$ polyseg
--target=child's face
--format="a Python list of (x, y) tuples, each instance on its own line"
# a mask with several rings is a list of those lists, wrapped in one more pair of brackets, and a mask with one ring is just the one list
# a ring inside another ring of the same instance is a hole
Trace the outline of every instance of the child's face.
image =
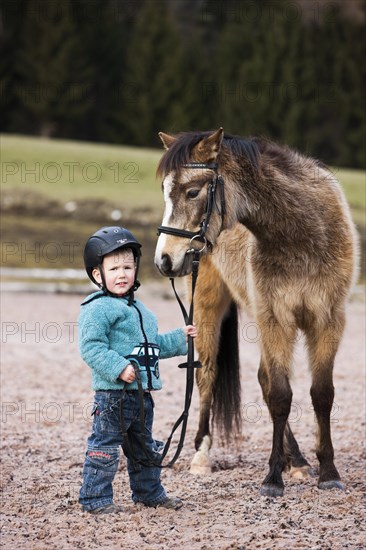
[[(133, 254), (131, 250), (122, 250), (113, 252), (104, 256), (102, 264), (107, 290), (114, 294), (121, 296), (127, 293), (134, 286), (136, 267)], [(101, 275), (99, 271), (96, 267), (93, 271), (93, 276), (98, 283), (102, 283)]]

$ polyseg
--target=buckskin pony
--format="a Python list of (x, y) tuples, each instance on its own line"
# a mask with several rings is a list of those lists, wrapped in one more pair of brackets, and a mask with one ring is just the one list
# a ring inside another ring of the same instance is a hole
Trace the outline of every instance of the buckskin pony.
[[(334, 361), (345, 324), (345, 303), (357, 271), (357, 236), (342, 189), (331, 171), (320, 162), (262, 138), (245, 139), (225, 134), (221, 128), (214, 132), (186, 132), (175, 135), (159, 134), (166, 150), (158, 166), (165, 199), (165, 212), (156, 249), (155, 262), (162, 275), (171, 277), (191, 274), (193, 250), (202, 249), (195, 299), (195, 321), (199, 330), (196, 346), (202, 366), (196, 373), (200, 399), (200, 413), (198, 430), (195, 440), (196, 453), (190, 466), (193, 473), (210, 471), (209, 450), (211, 446), (210, 412), (221, 432), (228, 436), (240, 430), (240, 385), (238, 343), (238, 307), (245, 307), (254, 318), (259, 331), (261, 356), (258, 377), (273, 423), (273, 438), (268, 473), (261, 486), (261, 495), (274, 497), (282, 496), (284, 488), (282, 473), (287, 466), (292, 475), (299, 478), (309, 475), (310, 467), (300, 450), (288, 422), (292, 397), (290, 382), (294, 347), (298, 330), (304, 331), (312, 380), (310, 392), (318, 427), (316, 454), (319, 461), (318, 488), (323, 489), (344, 488), (335, 465), (330, 426), (330, 416), (334, 397), (333, 374)], [(210, 201), (210, 220), (206, 219)]]

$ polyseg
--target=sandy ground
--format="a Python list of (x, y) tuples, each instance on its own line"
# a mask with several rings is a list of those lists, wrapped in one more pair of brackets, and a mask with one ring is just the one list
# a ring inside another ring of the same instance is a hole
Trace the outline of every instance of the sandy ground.
[[(2, 405), (1, 431), (2, 439), (2, 544), (4, 549), (66, 549), (87, 548), (206, 549), (366, 549), (364, 496), (365, 489), (365, 302), (356, 298), (349, 304), (347, 330), (337, 358), (335, 373), (336, 396), (332, 420), (336, 462), (347, 490), (318, 491), (314, 477), (302, 482), (290, 479), (285, 473), (285, 496), (275, 500), (258, 496), (260, 484), (266, 473), (271, 441), (271, 424), (262, 399), (256, 376), (259, 355), (256, 326), (243, 313), (241, 321), (241, 332), (243, 432), (239, 441), (225, 448), (215, 439), (212, 451), (214, 472), (205, 478), (192, 476), (189, 471), (198, 416), (198, 395), (195, 389), (185, 447), (176, 466), (163, 472), (163, 482), (168, 492), (182, 498), (185, 506), (177, 512), (136, 506), (131, 502), (125, 463), (122, 459), (115, 481), (115, 502), (123, 506), (124, 512), (116, 516), (93, 517), (81, 512), (77, 501), (86, 439), (91, 428), (90, 411), (93, 394), (90, 388), (90, 372), (78, 356), (76, 322), (82, 295), (2, 294), (2, 358), (1, 383)], [(299, 339), (293, 383), (294, 401), (290, 419), (301, 448), (312, 465), (316, 466), (314, 447), (315, 422), (309, 395), (310, 379), (305, 363), (306, 355)], [(164, 389), (155, 395), (156, 406), (155, 437), (165, 439), (183, 407), (185, 374), (176, 367), (179, 359), (161, 361)], [(163, 299), (165, 294), (171, 294), (166, 281), (163, 287), (146, 285), (140, 289), (140, 297), (158, 314), (161, 332), (181, 325), (181, 315), (174, 300)]]

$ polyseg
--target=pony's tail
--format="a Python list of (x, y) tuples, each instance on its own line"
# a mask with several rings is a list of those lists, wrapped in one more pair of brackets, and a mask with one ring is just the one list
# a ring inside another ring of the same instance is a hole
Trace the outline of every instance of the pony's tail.
[(241, 394), (240, 373), (239, 352), (238, 329), (238, 312), (236, 304), (232, 302), (228, 311), (222, 322), (220, 335), (219, 348), (217, 358), (217, 375), (213, 390), (213, 401), (212, 405), (213, 421), (218, 429), (220, 436), (223, 436), (227, 442), (231, 436), (238, 434), (241, 430)]

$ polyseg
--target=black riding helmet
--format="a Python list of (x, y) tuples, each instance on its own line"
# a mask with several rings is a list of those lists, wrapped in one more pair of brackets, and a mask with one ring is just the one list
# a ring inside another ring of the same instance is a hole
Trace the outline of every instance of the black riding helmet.
[[(92, 282), (99, 286), (101, 286), (94, 278), (92, 274), (94, 268), (99, 268), (102, 280), (104, 282), (104, 276), (102, 268), (103, 257), (107, 254), (119, 249), (128, 248), (132, 249), (136, 263), (135, 283), (133, 289), (136, 290), (141, 285), (137, 279), (140, 259), (141, 255), (141, 245), (130, 231), (122, 227), (115, 226), (101, 228), (90, 237), (87, 242), (84, 249), (84, 262), (86, 271)], [(104, 283), (103, 286), (103, 290), (108, 293)]]

